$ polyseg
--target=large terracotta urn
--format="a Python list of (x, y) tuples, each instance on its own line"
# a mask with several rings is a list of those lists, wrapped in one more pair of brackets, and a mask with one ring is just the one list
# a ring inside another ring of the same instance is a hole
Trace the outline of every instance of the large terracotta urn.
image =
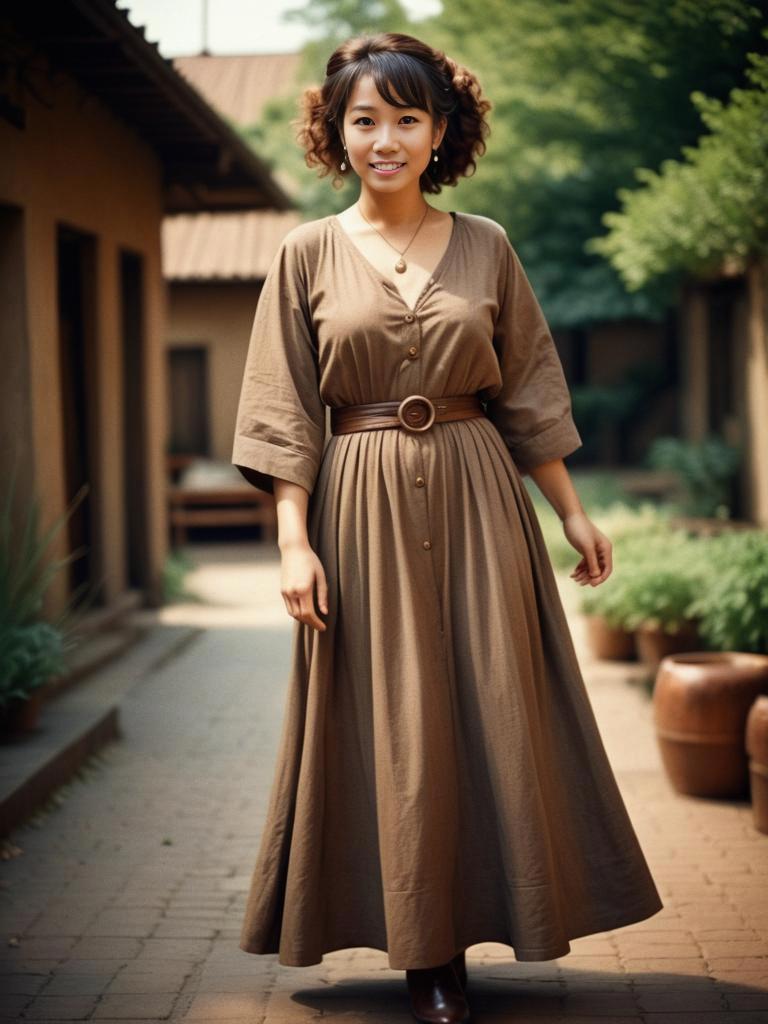
[(653, 701), (655, 728), (663, 763), (673, 787), (682, 794), (711, 797), (746, 796), (749, 791), (749, 770), (745, 742), (746, 719), (756, 696), (768, 693), (768, 655), (739, 652), (716, 652), (692, 651), (668, 655), (661, 660), (655, 679)]
[(768, 696), (760, 695), (754, 702), (748, 714), (746, 727), (745, 746), (749, 760), (750, 786), (754, 826), (758, 831), (768, 834)]

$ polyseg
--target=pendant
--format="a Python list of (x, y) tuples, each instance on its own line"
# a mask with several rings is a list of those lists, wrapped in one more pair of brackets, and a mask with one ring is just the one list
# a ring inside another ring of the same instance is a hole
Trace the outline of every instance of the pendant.
[(403, 273), (407, 269), (407, 265), (402, 256), (395, 265), (395, 270), (399, 273)]

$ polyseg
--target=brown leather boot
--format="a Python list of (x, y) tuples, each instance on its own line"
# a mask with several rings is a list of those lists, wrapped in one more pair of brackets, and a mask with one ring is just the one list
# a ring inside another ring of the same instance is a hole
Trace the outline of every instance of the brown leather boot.
[(470, 1024), (469, 1008), (457, 974), (450, 960), (448, 963), (424, 969), (406, 969), (406, 978), (411, 1000), (411, 1008), (414, 1018), (422, 1024)]
[(465, 951), (462, 951), (452, 958), (451, 962), (457, 974), (458, 978), (463, 990), (466, 991), (468, 982), (468, 976), (465, 957)]

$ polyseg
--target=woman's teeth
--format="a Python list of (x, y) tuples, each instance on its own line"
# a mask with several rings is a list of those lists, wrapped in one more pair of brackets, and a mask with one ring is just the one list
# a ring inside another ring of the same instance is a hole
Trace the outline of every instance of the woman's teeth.
[(370, 164), (378, 173), (387, 174), (394, 174), (405, 164), (389, 163), (381, 163), (379, 164)]

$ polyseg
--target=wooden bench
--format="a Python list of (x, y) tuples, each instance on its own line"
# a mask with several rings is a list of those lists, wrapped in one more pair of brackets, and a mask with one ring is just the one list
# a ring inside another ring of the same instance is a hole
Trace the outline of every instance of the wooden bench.
[(169, 521), (175, 546), (179, 546), (187, 542), (187, 532), (190, 527), (205, 526), (223, 527), (239, 525), (259, 525), (262, 530), (262, 537), (265, 541), (277, 542), (277, 522), (274, 498), (244, 481), (241, 485), (186, 486), (178, 482), (184, 470), (201, 457), (191, 455), (173, 455), (167, 456), (167, 466), (170, 481), (167, 488)]

